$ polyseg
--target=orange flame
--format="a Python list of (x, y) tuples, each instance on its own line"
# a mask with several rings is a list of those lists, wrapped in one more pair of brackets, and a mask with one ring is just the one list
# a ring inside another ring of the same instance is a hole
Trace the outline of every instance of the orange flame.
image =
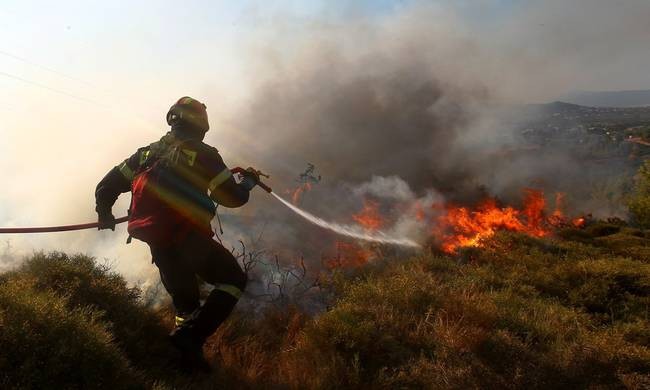
[(587, 218), (583, 216), (579, 217), (569, 220), (563, 211), (565, 207), (564, 206), (564, 201), (566, 194), (558, 192), (556, 194), (555, 209), (551, 216), (548, 219), (549, 224), (557, 228), (571, 227), (578, 228), (584, 228), (587, 222)]
[(564, 201), (566, 194), (559, 192), (557, 192), (555, 198), (555, 209), (552, 215), (559, 218), (564, 218), (564, 214), (562, 210), (564, 209)]
[(362, 210), (357, 214), (353, 214), (352, 217), (357, 223), (369, 231), (375, 231), (379, 229), (384, 225), (384, 221), (382, 217), (379, 212), (379, 204), (380, 203), (368, 200), (364, 200), (364, 206)]
[[(488, 199), (472, 210), (466, 207), (456, 207), (452, 205), (445, 206), (442, 214), (437, 219), (437, 223), (432, 232), (433, 236), (440, 242), (440, 246), (443, 251), (450, 254), (456, 253), (459, 248), (464, 247), (479, 246), (482, 240), (492, 236), (499, 230), (504, 230), (520, 232), (540, 237), (549, 233), (545, 228), (545, 220), (544, 216), (545, 200), (542, 192), (530, 189), (526, 189), (524, 193), (524, 208), (520, 210), (510, 207), (499, 208), (494, 199)], [(434, 205), (437, 209), (440, 205)]]
[[(538, 236), (542, 236), (546, 234), (542, 227), (544, 220), (544, 212), (546, 204), (543, 192), (538, 190), (530, 189), (524, 189), (524, 208), (523, 213), (526, 217), (527, 223), (528, 233)], [(519, 231), (525, 231), (524, 229)]]
[(581, 228), (585, 227), (586, 223), (587, 222), (585, 217), (580, 217), (572, 220), (572, 225), (577, 228)]
[(420, 201), (416, 201), (414, 208), (415, 217), (418, 222), (424, 222), (426, 218), (426, 214), (424, 209)]
[(293, 190), (288, 190), (287, 193), (291, 194), (291, 198), (292, 204), (298, 206), (305, 192), (311, 191), (312, 187), (311, 183), (304, 183), (299, 186)]
[[(586, 217), (568, 219), (563, 212), (565, 193), (556, 193), (553, 211), (547, 214), (547, 203), (543, 191), (528, 188), (523, 190), (523, 205), (520, 209), (512, 206), (501, 207), (494, 198), (487, 198), (474, 207), (466, 207), (438, 202), (431, 204), (429, 209), (425, 209), (419, 200), (405, 208), (414, 219), (428, 227), (430, 233), (443, 252), (450, 254), (456, 254), (460, 248), (481, 246), (483, 240), (492, 236), (499, 230), (518, 232), (537, 237), (547, 236), (557, 228), (572, 227), (582, 228), (586, 223)], [(380, 205), (377, 201), (364, 200), (363, 208), (359, 213), (351, 215), (354, 221), (368, 231), (377, 231), (386, 226), (386, 221), (380, 213)], [(353, 244), (337, 243), (337, 251), (343, 254), (338, 256), (338, 264), (345, 266), (365, 264), (373, 253)]]

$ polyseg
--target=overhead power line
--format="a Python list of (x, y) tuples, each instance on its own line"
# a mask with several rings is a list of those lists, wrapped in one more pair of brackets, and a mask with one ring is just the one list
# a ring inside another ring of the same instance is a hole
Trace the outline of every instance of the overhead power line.
[(70, 97), (80, 101), (104, 107), (104, 105), (94, 100), (72, 94), (49, 86), (36, 82), (29, 80), (19, 76), (0, 71), (0, 76), (4, 76), (8, 78), (12, 79), (34, 86), (51, 91), (52, 92)]
[(64, 78), (81, 83), (85, 84), (94, 88), (97, 87), (86, 81), (69, 75), (52, 68), (42, 65), (11, 53), (1, 50), (0, 49), (0, 54), (5, 56), (25, 63), (57, 75)]

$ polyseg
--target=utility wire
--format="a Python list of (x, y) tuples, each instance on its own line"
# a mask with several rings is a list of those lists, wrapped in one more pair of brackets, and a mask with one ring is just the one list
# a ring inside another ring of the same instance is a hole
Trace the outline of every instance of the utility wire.
[(132, 118), (147, 125), (150, 129), (154, 129), (149, 122), (130, 111), (110, 105), (107, 105), (94, 100), (79, 96), (36, 82), (15, 75), (0, 71), (0, 75), (20, 82), (47, 90), (58, 94), (66, 96), (85, 103), (91, 104), (114, 113), (119, 113), (122, 115), (126, 114)]
[(37, 82), (31, 81), (27, 79), (15, 75), (0, 71), (0, 76), (3, 76), (34, 86), (51, 91), (52, 92), (67, 96), (74, 99), (95, 105), (102, 107), (105, 107), (105, 105), (93, 100), (75, 95), (69, 93)]
[(52, 73), (64, 78), (81, 83), (85, 84), (91, 87), (95, 88), (97, 87), (88, 82), (69, 75), (61, 72), (52, 68), (36, 63), (22, 57), (17, 56), (11, 53), (1, 50), (0, 51), (0, 55), (3, 55), (25, 63), (35, 67)]
[[(94, 100), (75, 95), (58, 89), (11, 74), (1, 71), (0, 70), (0, 75), (28, 84), (70, 97), (83, 102), (90, 103), (111, 111), (117, 111), (114, 107), (107, 106)], [(24, 58), (2, 50), (0, 50), (0, 54), (17, 60), (52, 73), (67, 79), (81, 83), (82, 83), (99, 91), (101, 89), (91, 83), (66, 74), (49, 67), (36, 63)], [(151, 126), (146, 120), (129, 111), (128, 115), (139, 121), (147, 124), (147, 126)], [(126, 112), (122, 107), (119, 112), (123, 114)]]

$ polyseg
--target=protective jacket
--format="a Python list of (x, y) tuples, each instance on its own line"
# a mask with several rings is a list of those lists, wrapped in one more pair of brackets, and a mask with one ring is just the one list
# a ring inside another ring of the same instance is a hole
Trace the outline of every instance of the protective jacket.
[[(242, 173), (242, 179), (238, 184), (216, 149), (202, 142), (203, 137), (208, 128), (205, 105), (188, 97), (183, 97), (170, 110), (166, 119), (173, 129), (156, 142), (141, 148), (109, 172), (98, 184), (95, 192), (99, 229), (114, 228), (115, 222), (111, 209), (120, 194), (131, 191), (132, 195), (128, 229), (130, 235), (147, 243), (151, 249), (152, 260), (159, 269), (162, 283), (171, 296), (176, 310), (176, 327), (169, 339), (183, 353), (183, 359), (190, 367), (204, 361), (201, 348), (206, 339), (230, 314), (246, 287), (247, 276), (232, 253), (212, 238), (211, 222), (216, 210), (215, 202), (226, 207), (240, 207), (249, 200), (249, 191), (259, 182), (256, 172)], [(214, 287), (202, 306), (199, 299), (199, 278)]]
[(249, 191), (235, 182), (234, 177), (216, 149), (204, 143), (191, 131), (184, 132), (182, 128), (174, 128), (158, 141), (139, 149), (132, 155), (110, 171), (98, 184), (96, 190), (96, 211), (101, 215), (110, 212), (119, 194), (131, 191), (134, 178), (163, 155), (173, 160), (174, 164), (169, 168), (173, 170), (173, 194), (165, 194), (168, 202), (174, 207), (189, 215), (193, 225), (202, 231), (211, 232), (210, 223), (215, 214), (215, 206), (213, 202), (230, 208), (239, 207), (245, 204), (249, 198)]

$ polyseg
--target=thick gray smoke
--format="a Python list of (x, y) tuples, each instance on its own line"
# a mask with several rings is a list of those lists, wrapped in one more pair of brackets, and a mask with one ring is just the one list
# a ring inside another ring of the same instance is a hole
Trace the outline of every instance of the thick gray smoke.
[[(383, 16), (368, 18), (354, 14), (298, 19), (281, 14), (266, 18), (248, 15), (243, 24), (254, 27), (238, 36), (230, 54), (239, 58), (246, 80), (222, 84), (219, 60), (208, 58), (215, 50), (208, 38), (183, 47), (186, 61), (205, 61), (201, 70), (214, 66), (214, 81), (193, 80), (188, 72), (170, 73), (162, 65), (146, 83), (137, 84), (143, 89), (155, 85), (156, 90), (138, 91), (132, 108), (147, 118), (158, 118), (150, 130), (118, 114), (99, 121), (70, 104), (63, 108), (41, 104), (38, 117), (27, 127), (10, 125), (6, 144), (0, 144), (2, 174), (16, 181), (0, 195), (4, 208), (0, 214), (6, 224), (76, 223), (92, 219), (92, 188), (108, 168), (134, 151), (135, 147), (151, 142), (165, 130), (162, 118), (168, 103), (187, 93), (207, 103), (213, 128), (206, 140), (219, 148), (230, 165), (253, 165), (273, 175), (269, 183), (282, 195), (299, 185), (295, 180), (309, 161), (324, 179), (303, 197), (301, 206), (328, 221), (350, 223), (352, 214), (362, 209), (365, 196), (383, 201), (381, 205), (441, 201), (470, 202), (488, 193), (505, 200), (516, 200), (523, 186), (563, 187), (583, 173), (565, 151), (541, 157), (501, 153), (520, 146), (506, 108), (511, 104), (549, 101), (571, 90), (637, 89), (650, 87), (650, 23), (650, 3), (646, 0), (527, 1), (504, 14), (483, 17), (486, 2), (456, 2), (461, 6), (410, 3)], [(311, 253), (315, 261), (336, 237), (304, 223), (260, 190), (236, 217), (224, 216), (225, 243), (236, 247), (238, 238), (250, 242), (262, 237), (261, 247)], [(89, 251), (118, 261), (131, 280), (155, 278), (155, 269), (148, 264), (145, 245), (124, 246), (124, 230), (118, 234), (89, 232), (45, 239), (12, 238), (13, 251), (36, 242), (41, 247)], [(413, 210), (394, 209), (384, 211), (391, 219), (393, 229), (415, 240), (422, 230), (410, 217)], [(58, 118), (61, 129), (56, 133), (41, 126), (40, 118)], [(35, 184), (47, 188), (48, 200), (44, 201)], [(21, 156), (44, 156), (25, 165)], [(59, 162), (64, 150), (75, 150), (71, 157)], [(43, 145), (34, 145), (34, 138), (45, 138)], [(129, 204), (122, 200), (116, 214)], [(23, 115), (15, 124), (35, 115)], [(130, 75), (134, 82), (142, 74)], [(238, 102), (227, 98), (237, 94)], [(94, 161), (87, 167), (80, 161)]]
[[(304, 196), (302, 206), (330, 220), (349, 222), (350, 215), (363, 207), (362, 199), (368, 196), (392, 202), (421, 198), (470, 203), (489, 194), (510, 203), (519, 201), (523, 187), (534, 187), (550, 191), (569, 191), (585, 173), (566, 150), (544, 155), (520, 152), (521, 144), (513, 122), (512, 105), (549, 100), (569, 89), (606, 87), (612, 83), (611, 76), (632, 89), (634, 83), (650, 81), (638, 71), (629, 72), (642, 64), (650, 65), (650, 55), (645, 48), (650, 27), (642, 21), (649, 15), (650, 7), (646, 1), (609, 2), (600, 0), (571, 2), (553, 1), (524, 4), (499, 21), (469, 20), (450, 7), (419, 4), (409, 6), (384, 19), (369, 22), (352, 18), (341, 23), (321, 19), (311, 24), (289, 27), (273, 23), (261, 26), (261, 37), (254, 37), (250, 73), (253, 87), (243, 109), (236, 112), (230, 122), (241, 136), (237, 141), (224, 141), (242, 158), (271, 172), (278, 193), (298, 185), (293, 181), (309, 162), (314, 164), (325, 179)], [(324, 247), (332, 238), (318, 233), (261, 196), (256, 199), (269, 223), (265, 234), (270, 242), (299, 249)], [(624, 63), (618, 56), (634, 62)]]
[[(246, 141), (236, 146), (244, 159), (257, 162), (276, 174), (281, 183), (298, 174), (307, 161), (316, 164), (330, 185), (365, 182), (374, 176), (400, 176), (417, 194), (432, 188), (453, 199), (471, 200), (485, 189), (497, 196), (514, 197), (521, 187), (552, 179), (560, 169), (572, 180), (571, 158), (563, 153), (532, 160), (500, 153), (503, 149), (520, 147), (505, 109), (508, 104), (521, 104), (557, 96), (567, 89), (610, 84), (612, 76), (626, 84), (631, 83), (628, 70), (650, 62), (646, 38), (650, 36), (650, 26), (643, 22), (650, 13), (650, 5), (644, 1), (607, 2), (598, 0), (566, 3), (561, 1), (535, 2), (520, 7), (500, 21), (474, 20), (472, 24), (451, 8), (418, 4), (408, 7), (385, 19), (369, 23), (352, 19), (341, 23), (318, 23), (274, 33), (265, 30), (264, 43), (279, 41), (276, 49), (265, 46), (251, 70), (255, 87), (243, 110), (238, 112), (232, 122)], [(635, 82), (650, 80), (637, 71)]]
[(464, 136), (482, 119), (482, 111), (489, 102), (489, 89), (481, 79), (461, 69), (451, 69), (450, 52), (462, 48), (465, 62), (480, 54), (467, 38), (450, 36), (442, 14), (431, 15), (442, 21), (431, 25), (429, 19), (412, 14), (404, 15), (383, 25), (342, 25), (308, 34), (309, 38), (298, 43), (297, 54), (284, 58), (277, 67), (267, 69), (246, 109), (238, 115), (237, 128), (254, 144), (242, 145), (241, 149), (252, 148), (251, 158), (266, 164), (276, 174), (295, 176), (307, 161), (315, 163), (329, 183), (338, 182), (358, 183), (369, 179), (372, 175), (401, 177), (417, 189), (435, 187), (456, 186), (467, 178), (468, 164), (457, 160), (464, 159), (459, 137)]

